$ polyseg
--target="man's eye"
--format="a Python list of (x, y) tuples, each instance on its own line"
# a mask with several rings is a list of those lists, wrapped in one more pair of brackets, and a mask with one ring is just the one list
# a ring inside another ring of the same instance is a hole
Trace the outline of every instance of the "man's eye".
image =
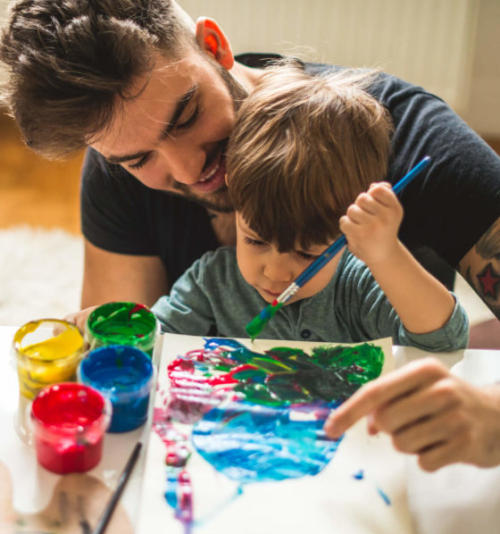
[(189, 118), (183, 122), (178, 122), (176, 126), (177, 129), (183, 129), (188, 128), (195, 123), (198, 118), (200, 111), (199, 112), (199, 107), (197, 106)]
[(150, 157), (150, 154), (146, 154), (137, 162), (133, 164), (130, 164), (128, 165), (130, 169), (134, 169), (135, 170), (140, 169), (146, 164)]
[(245, 237), (244, 240), (245, 243), (250, 245), (257, 246), (261, 246), (265, 245), (265, 243), (261, 241), (247, 237)]

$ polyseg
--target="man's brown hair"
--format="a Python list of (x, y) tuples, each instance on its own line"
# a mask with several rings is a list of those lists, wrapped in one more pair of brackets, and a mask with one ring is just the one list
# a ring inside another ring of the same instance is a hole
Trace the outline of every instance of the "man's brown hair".
[(299, 66), (288, 63), (271, 68), (264, 74), (258, 85), (241, 106), (229, 144), (227, 156), (228, 175), (227, 180), (232, 202), (251, 229), (265, 242), (274, 243), (281, 252), (293, 250), (299, 244), (304, 250), (313, 245), (326, 244), (340, 234), (338, 220), (360, 193), (368, 189), (370, 183), (383, 180), (387, 172), (392, 124), (388, 111), (365, 90), (370, 83), (376, 83), (376, 73), (365, 73), (357, 71), (340, 71), (322, 76), (310, 76)]
[(180, 8), (170, 0), (19, 0), (12, 5), (10, 21), (3, 31), (0, 46), (0, 58), (10, 69), (10, 79), (3, 89), (2, 99), (19, 125), (26, 144), (45, 157), (54, 158), (62, 157), (82, 148), (97, 134), (107, 127), (120, 102), (137, 97), (129, 92), (134, 79), (150, 73), (159, 52), (174, 58), (180, 46), (189, 38), (189, 31)]

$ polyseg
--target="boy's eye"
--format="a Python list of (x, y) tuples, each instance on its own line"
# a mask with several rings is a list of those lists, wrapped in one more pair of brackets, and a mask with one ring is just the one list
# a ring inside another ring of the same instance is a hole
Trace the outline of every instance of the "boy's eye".
[(245, 238), (244, 236), (244, 242), (249, 245), (258, 246), (262, 246), (266, 244), (262, 241), (257, 240), (246, 236)]
[(306, 260), (311, 260), (311, 261), (316, 259), (320, 256), (318, 255), (309, 254), (307, 253), (298, 251), (297, 254), (302, 258)]

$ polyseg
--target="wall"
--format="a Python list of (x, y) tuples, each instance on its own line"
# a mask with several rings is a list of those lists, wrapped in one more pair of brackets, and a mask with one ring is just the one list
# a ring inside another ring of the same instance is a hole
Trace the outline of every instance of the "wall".
[(457, 111), (463, 112), (467, 103), (478, 6), (479, 0), (256, 0), (249, 1), (222, 0), (180, 0), (181, 4), (191, 16), (208, 15), (216, 19), (226, 32), (235, 52), (250, 51), (271, 51), (294, 54), (307, 59), (354, 67), (377, 67), (419, 85), (442, 97)]
[[(296, 55), (304, 59), (334, 63), (340, 65), (378, 67), (424, 87), (445, 99), (480, 134), (494, 138), (500, 136), (500, 0), (180, 0), (181, 4), (194, 19), (201, 15), (211, 16), (219, 22), (227, 34), (236, 52), (253, 51), (273, 51)], [(0, 20), (4, 18), (8, 0), (0, 0)], [(0, 68), (0, 79), (6, 78)]]
[(481, 0), (479, 7), (474, 55), (473, 56), (469, 97), (463, 117), (474, 129), (486, 137), (500, 140), (500, 0)]

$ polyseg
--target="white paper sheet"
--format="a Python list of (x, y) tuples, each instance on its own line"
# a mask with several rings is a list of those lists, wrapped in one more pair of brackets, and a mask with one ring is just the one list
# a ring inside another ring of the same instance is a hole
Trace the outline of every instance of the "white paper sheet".
[[(500, 467), (485, 469), (463, 464), (456, 464), (445, 467), (433, 473), (427, 473), (420, 469), (414, 457), (408, 457), (407, 462), (409, 505), (414, 523), (415, 534), (498, 534), (500, 530)], [(469, 350), (463, 359), (452, 367), (452, 373), (477, 386), (500, 383), (500, 351)]]
[[(272, 533), (303, 534), (308, 531), (316, 533), (393, 533), (403, 534), (413, 532), (407, 504), (405, 458), (395, 452), (386, 436), (368, 437), (365, 421), (360, 421), (344, 438), (330, 463), (317, 475), (275, 482), (246, 484), (241, 495), (236, 496), (238, 485), (217, 471), (195, 451), (186, 466), (192, 478), (193, 497), (196, 523), (192, 532), (201, 534), (248, 533)], [(147, 534), (160, 530), (171, 533), (183, 533), (183, 526), (174, 516), (172, 508), (165, 502), (166, 470), (164, 466), (166, 450), (160, 438), (152, 430), (149, 441), (137, 532)], [(178, 356), (204, 345), (202, 338), (188, 336), (166, 335), (163, 342), (163, 350), (159, 372), (159, 391), (167, 386), (167, 364)], [(252, 350), (259, 352), (276, 346), (297, 347), (307, 350), (322, 343), (257, 340), (251, 345)], [(373, 342), (383, 348), (385, 355), (384, 372), (393, 368), (391, 339)], [(353, 477), (362, 469), (365, 477), (361, 481)], [(385, 501), (379, 490), (389, 498), (390, 504)], [(249, 347), (249, 340), (238, 340)], [(157, 394), (157, 402), (163, 402)]]

